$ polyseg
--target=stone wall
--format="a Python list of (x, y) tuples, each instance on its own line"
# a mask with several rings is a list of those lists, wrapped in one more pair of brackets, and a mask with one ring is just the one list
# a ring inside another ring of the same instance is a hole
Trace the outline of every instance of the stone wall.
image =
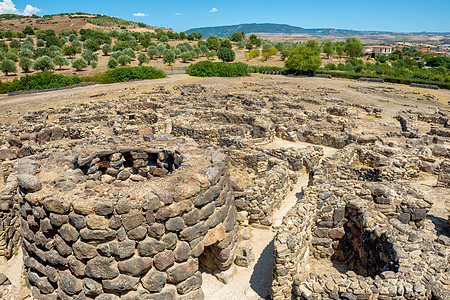
[[(272, 299), (358, 299), (362, 297), (369, 299), (428, 299), (432, 297), (443, 299), (440, 295), (448, 289), (448, 257), (450, 250), (445, 236), (438, 238), (427, 232), (422, 233), (427, 214), (431, 205), (421, 192), (412, 187), (408, 181), (390, 181), (382, 176), (377, 180), (370, 180), (359, 175), (355, 165), (361, 165), (360, 156), (361, 150), (354, 146), (347, 146), (332, 157), (324, 159), (323, 166), (311, 168), (309, 187), (303, 189), (303, 196), (287, 214), (275, 237), (274, 252), (274, 269), (271, 293)], [(365, 156), (364, 163), (379, 163), (377, 151)], [(385, 162), (398, 160), (397, 154), (392, 154)], [(335, 269), (335, 265), (344, 264), (347, 271)], [(427, 253), (425, 259), (420, 253)], [(440, 249), (440, 256), (435, 250)]]
[(19, 208), (17, 198), (17, 189), (18, 185), (16, 180), (10, 180), (6, 185), (4, 189), (0, 191), (0, 255), (10, 259), (12, 256), (18, 249), (20, 245), (20, 227)]
[[(142, 144), (134, 148), (121, 146), (87, 151), (90, 147), (78, 149), (79, 153), (65, 153), (47, 161), (41, 172), (26, 173), (17, 175), (19, 204), (25, 268), (27, 272), (27, 281), (30, 285), (35, 299), (203, 299), (202, 280), (199, 265), (215, 269), (225, 270), (233, 264), (240, 236), (226, 156), (218, 152), (184, 146), (163, 146), (154, 159), (147, 147)], [(141, 171), (154, 163), (158, 168), (166, 168), (165, 177), (149, 176), (150, 170)], [(107, 170), (123, 159), (116, 176)], [(67, 175), (51, 178), (59, 168)], [(118, 175), (126, 169), (132, 174), (126, 178)], [(143, 159), (146, 165), (142, 164), (135, 164)], [(91, 175), (101, 172), (98, 177)]]

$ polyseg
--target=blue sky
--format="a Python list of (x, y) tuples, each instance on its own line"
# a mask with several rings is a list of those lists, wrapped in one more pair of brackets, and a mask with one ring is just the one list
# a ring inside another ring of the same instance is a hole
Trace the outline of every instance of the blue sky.
[(166, 1), (138, 1), (134, 0), (110, 1), (103, 0), (95, 1), (78, 0), (74, 1), (28, 0), (0, 0), (0, 13), (37, 14), (55, 14), (63, 12), (80, 12), (97, 13), (119, 17), (124, 19), (143, 22), (150, 25), (157, 26), (170, 27), (177, 31), (181, 31), (197, 27), (238, 24), (243, 23), (280, 23), (309, 28), (330, 28), (364, 30), (375, 30), (409, 32), (424, 31), (440, 31), (450, 32), (450, 0), (433, 0), (429, 1), (407, 0), (380, 0), (374, 1), (338, 0), (306, 1), (300, 0), (284, 1), (280, 2), (263, 0), (255, 1), (208, 1), (200, 0), (194, 1), (178, 0)]

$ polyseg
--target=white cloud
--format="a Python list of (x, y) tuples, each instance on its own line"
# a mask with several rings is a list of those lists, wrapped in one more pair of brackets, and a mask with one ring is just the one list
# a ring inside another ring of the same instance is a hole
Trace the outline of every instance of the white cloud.
[(149, 14), (141, 13), (134, 13), (133, 16), (140, 17), (147, 17), (148, 15)]
[(31, 6), (32, 5), (26, 5), (25, 9), (23, 13), (26, 16), (30, 16), (35, 14), (41, 11), (39, 8)]
[(24, 15), (28, 16), (36, 13), (41, 11), (41, 10), (37, 8), (30, 5), (26, 5), (25, 9), (23, 12), (16, 8), (16, 7), (12, 0), (3, 0), (5, 1), (0, 1), (0, 14), (13, 14)]
[(212, 8), (213, 9), (209, 10), (210, 13), (214, 13), (219, 11), (218, 10), (217, 8)]
[(179, 16), (183, 14), (181, 13), (175, 13), (175, 16)]

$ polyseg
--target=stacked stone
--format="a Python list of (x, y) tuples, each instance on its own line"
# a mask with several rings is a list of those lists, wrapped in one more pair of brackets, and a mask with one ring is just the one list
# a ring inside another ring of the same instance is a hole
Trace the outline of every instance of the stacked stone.
[[(113, 186), (101, 180), (95, 180), (78, 168), (85, 166), (86, 157), (90, 157), (91, 167), (97, 163), (96, 159), (106, 157), (105, 162), (116, 162), (115, 157), (119, 153), (109, 149), (93, 151), (91, 156), (66, 155), (63, 165), (75, 168), (76, 187), (69, 190), (58, 189), (58, 180), (47, 180), (49, 174), (60, 168), (55, 161), (46, 161), (45, 171), (33, 175), (29, 174), (18, 175), (19, 197), (24, 259), (28, 282), (36, 299), (203, 299), (203, 293), (201, 289), (202, 279), (199, 269), (200, 262), (209, 268), (225, 270), (234, 262), (239, 237), (239, 226), (236, 220), (236, 210), (230, 182), (226, 156), (218, 152), (181, 146), (179, 154), (182, 161), (168, 176), (135, 183), (131, 186), (133, 193), (117, 190), (113, 193), (107, 193)], [(141, 159), (146, 147), (140, 145), (128, 153), (137, 160)]]
[[(358, 149), (353, 146), (348, 146), (331, 158), (325, 159), (322, 167), (313, 167), (310, 174), (310, 186), (304, 189), (302, 199), (289, 211), (277, 233), (275, 240), (274, 259), (275, 263), (271, 294), (273, 299), (290, 299), (291, 295), (300, 299), (318, 299), (359, 298), (365, 295), (372, 299), (428, 299), (432, 297), (439, 299), (450, 291), (448, 271), (448, 262), (450, 251), (448, 238), (442, 236), (438, 237), (438, 244), (433, 242), (434, 236), (420, 233), (431, 205), (424, 196), (407, 182), (390, 182), (382, 180), (378, 182), (361, 181), (351, 164), (359, 162)], [(345, 261), (350, 271), (344, 274), (330, 272), (325, 275), (314, 274), (314, 263), (309, 259)], [(421, 252), (426, 253), (426, 259), (421, 256)]]
[(450, 187), (450, 160), (448, 159), (446, 159), (442, 161), (439, 167), (438, 180), (437, 185), (443, 187)]
[(171, 149), (146, 148), (142, 149), (135, 147), (124, 146), (117, 149), (104, 149), (92, 154), (80, 154), (76, 165), (92, 180), (100, 179), (105, 182), (110, 183), (115, 180), (126, 180), (129, 178), (135, 181), (140, 181), (154, 177), (163, 177), (167, 174), (180, 166), (182, 162), (182, 158), (175, 148)]
[(20, 223), (17, 193), (18, 184), (16, 179), (11, 178), (7, 183), (3, 190), (0, 191), (0, 256), (10, 259), (20, 246)]
[(243, 138), (251, 138), (252, 131), (252, 127), (249, 125), (244, 126), (232, 125), (215, 125), (209, 124), (187, 123), (183, 123), (179, 124), (177, 123), (172, 125), (172, 134), (176, 136), (188, 136), (192, 138), (196, 141), (200, 143), (210, 143), (219, 144), (220, 139), (225, 136), (237, 136)]
[(283, 219), (283, 224), (278, 230), (274, 242), (274, 262), (273, 277), (271, 289), (271, 298), (275, 300), (291, 299), (292, 295), (292, 287), (294, 280), (294, 275), (300, 272), (302, 272), (309, 260), (312, 229), (314, 225), (316, 205), (312, 203), (308, 203), (305, 205), (294, 206)]

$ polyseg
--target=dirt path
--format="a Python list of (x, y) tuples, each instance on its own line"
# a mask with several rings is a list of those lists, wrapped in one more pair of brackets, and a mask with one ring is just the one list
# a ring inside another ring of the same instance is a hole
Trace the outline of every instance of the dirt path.
[[(248, 268), (243, 268), (235, 266), (233, 270), (227, 272), (234, 273), (227, 284), (220, 282), (217, 278), (210, 274), (203, 273), (203, 283), (202, 288), (205, 294), (205, 299), (210, 300), (237, 300), (246, 299), (251, 300), (270, 299), (270, 289), (272, 281), (273, 259), (273, 239), (275, 235), (274, 230), (250, 227), (251, 238), (247, 243), (253, 246), (253, 250), (255, 255), (255, 261), (250, 264)], [(280, 226), (283, 218), (286, 214), (302, 196), (302, 189), (308, 185), (309, 175), (304, 171), (298, 173), (298, 179), (296, 184), (292, 190), (288, 194), (278, 210), (273, 213), (273, 229)], [(290, 142), (279, 139), (276, 139), (271, 143), (262, 146), (271, 149), (291, 147), (295, 149), (301, 149), (310, 146), (318, 146), (312, 144), (300, 142)], [(333, 148), (320, 146), (324, 149), (324, 156), (328, 157), (334, 154), (338, 150)]]

